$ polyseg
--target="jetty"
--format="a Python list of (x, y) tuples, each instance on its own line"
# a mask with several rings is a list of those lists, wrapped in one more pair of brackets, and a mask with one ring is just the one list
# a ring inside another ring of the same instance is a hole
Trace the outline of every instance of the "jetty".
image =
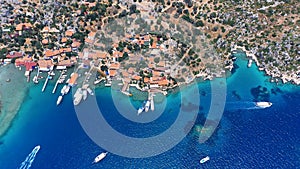
[(64, 73), (64, 71), (62, 71), (61, 74), (58, 79), (56, 83), (52, 92), (54, 94), (59, 83), (61, 83), (63, 81), (62, 78), (62, 77)]
[(47, 85), (49, 79), (51, 75), (49, 73), (48, 75), (43, 86), (42, 91), (43, 93)]
[(154, 93), (150, 92), (149, 93), (149, 97), (148, 98), (150, 101), (150, 107), (151, 111), (154, 111), (155, 107), (154, 106), (154, 97), (153, 99)]

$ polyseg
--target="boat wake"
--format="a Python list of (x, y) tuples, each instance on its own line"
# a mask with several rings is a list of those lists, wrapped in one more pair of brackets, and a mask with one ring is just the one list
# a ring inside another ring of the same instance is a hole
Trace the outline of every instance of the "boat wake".
[(29, 169), (31, 166), (36, 156), (36, 155), (40, 148), (40, 147), (39, 145), (35, 147), (30, 154), (26, 157), (25, 161), (23, 161), (19, 168), (20, 169)]
[(256, 105), (256, 102), (248, 102), (250, 101), (246, 102), (248, 101), (242, 102), (243, 101), (239, 101), (237, 102), (230, 102), (226, 103), (226, 109), (229, 110), (248, 110), (259, 109), (263, 109), (263, 108)]

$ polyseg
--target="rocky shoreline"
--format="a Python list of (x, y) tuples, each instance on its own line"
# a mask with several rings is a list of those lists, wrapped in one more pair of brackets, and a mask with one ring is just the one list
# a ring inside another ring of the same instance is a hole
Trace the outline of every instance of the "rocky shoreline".
[(293, 84), (298, 85), (300, 85), (300, 78), (299, 74), (297, 77), (297, 73), (300, 73), (300, 71), (296, 72), (284, 72), (278, 71), (280, 70), (275, 71), (271, 69), (271, 70), (265, 67), (261, 67), (263, 66), (261, 65), (266, 63), (260, 63), (258, 60), (257, 56), (250, 51), (246, 50), (245, 47), (238, 46), (234, 46), (231, 51), (235, 51), (240, 50), (240, 51), (245, 52), (246, 56), (251, 59), (256, 63), (259, 68), (260, 71), (264, 71), (266, 74), (267, 75), (272, 77), (271, 82), (279, 82), (280, 79), (284, 84), (290, 82)]

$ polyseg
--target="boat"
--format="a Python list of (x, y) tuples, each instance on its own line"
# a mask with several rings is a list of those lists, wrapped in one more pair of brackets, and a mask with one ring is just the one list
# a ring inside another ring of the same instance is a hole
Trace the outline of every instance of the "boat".
[(102, 78), (94, 81), (94, 85), (95, 85), (101, 82), (103, 79)]
[(255, 105), (258, 107), (263, 108), (267, 108), (273, 105), (272, 104), (271, 102), (255, 102)]
[(33, 150), (33, 151), (31, 152), (36, 153), (40, 150), (40, 145), (37, 145)]
[(142, 106), (138, 109), (138, 115), (142, 113), (145, 109), (145, 103), (146, 105), (145, 101)]
[(89, 88), (87, 88), (87, 90), (90, 95), (94, 95), (93, 91)]
[(208, 156), (205, 157), (200, 160), (200, 163), (202, 164), (210, 160), (210, 157)]
[(83, 90), (82, 92), (83, 94), (83, 100), (86, 100), (87, 98), (87, 90)]
[(247, 67), (250, 68), (252, 64), (252, 63), (253, 62), (251, 58), (248, 62)]
[(82, 89), (80, 88), (78, 88), (74, 95), (74, 100), (73, 101), (74, 105), (77, 105), (81, 102), (83, 94), (82, 96)]
[(113, 84), (109, 83), (105, 83), (106, 88), (107, 87), (109, 87)]
[(148, 112), (150, 106), (150, 102), (151, 101), (147, 100), (145, 106), (145, 112)]
[(61, 93), (63, 96), (66, 92), (66, 89), (67, 85), (63, 86), (63, 88), (61, 89)]
[(122, 93), (126, 95), (131, 97), (133, 95), (127, 91), (121, 91)]
[(37, 145), (32, 151), (21, 164), (19, 168), (20, 169), (26, 169), (30, 168), (33, 162), (34, 161), (37, 154), (40, 149), (40, 145)]
[(61, 102), (63, 97), (64, 96), (60, 95), (57, 100), (56, 104), (59, 105)]
[(54, 76), (55, 76), (55, 74), (52, 70), (49, 74), (49, 75)]
[(108, 152), (103, 152), (105, 153), (102, 153), (95, 157), (94, 161), (93, 162), (93, 163), (97, 163), (104, 159), (106, 157), (107, 153)]
[(61, 94), (64, 95), (68, 94), (69, 90), (70, 90), (70, 86), (68, 85), (64, 85), (64, 86), (61, 90)]
[(70, 86), (69, 85), (65, 85), (67, 86), (65, 90), (65, 94), (69, 94), (68, 93), (70, 90)]
[(33, 81), (36, 85), (38, 82), (38, 77), (36, 76), (34, 76)]

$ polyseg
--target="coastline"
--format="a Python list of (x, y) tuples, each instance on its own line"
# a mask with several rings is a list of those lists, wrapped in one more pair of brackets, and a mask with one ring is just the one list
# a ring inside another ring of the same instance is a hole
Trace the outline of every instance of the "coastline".
[(280, 79), (284, 84), (289, 82), (296, 85), (300, 85), (300, 77), (298, 77), (293, 74), (294, 76), (293, 76), (290, 74), (282, 73), (281, 71), (281, 74), (275, 72), (271, 72), (271, 71), (265, 68), (260, 67), (261, 64), (260, 64), (256, 55), (251, 52), (247, 50), (246, 50), (244, 46), (239, 46), (235, 45), (231, 50), (231, 52), (240, 50), (241, 51), (245, 53), (247, 57), (248, 58), (252, 59), (257, 65), (260, 71), (264, 71), (266, 74), (266, 75), (270, 76), (273, 80), (273, 82), (275, 78), (276, 80)]
[[(24, 75), (23, 68), (21, 71), (12, 64), (8, 64), (8, 65), (0, 67), (0, 122), (1, 122), (0, 129), (0, 137), (2, 137), (12, 124), (12, 122), (17, 114), (26, 97), (26, 94), (33, 83), (32, 82), (28, 83)], [(267, 76), (274, 77), (268, 73), (265, 69), (263, 70), (259, 69), (259, 63), (255, 55), (250, 53), (244, 47), (236, 46), (231, 51), (239, 51), (245, 54), (246, 58), (250, 58), (254, 60), (258, 67), (259, 71), (265, 72)], [(205, 76), (196, 76), (190, 81), (197, 81), (197, 83), (206, 81), (216, 79), (214, 78), (208, 78)], [(140, 92), (142, 93), (147, 91), (141, 89), (136, 86), (133, 87), (136, 89), (135, 93)], [(135, 100), (142, 100), (146, 98), (146, 96), (142, 96), (138, 97), (135, 96)], [(177, 85), (172, 88), (168, 88), (172, 91), (178, 87)], [(159, 102), (164, 99), (154, 99)], [(300, 85), (296, 81), (293, 85)], [(9, 82), (5, 81), (9, 78), (10, 80)], [(179, 85), (189, 85), (185, 83)], [(285, 80), (281, 78), (284, 84)], [(19, 92), (15, 92), (17, 88)], [(1, 91), (6, 91), (2, 93)], [(96, 86), (96, 88), (98, 87), (100, 86)]]
[[(19, 71), (13, 64), (8, 64), (10, 65), (2, 66), (0, 68), (0, 100), (1, 104), (0, 111), (0, 137), (2, 137), (8, 130), (20, 109), (26, 97), (26, 93), (27, 93), (31, 85), (31, 83), (27, 83), (23, 71)], [(5, 80), (10, 79), (9, 83)]]

